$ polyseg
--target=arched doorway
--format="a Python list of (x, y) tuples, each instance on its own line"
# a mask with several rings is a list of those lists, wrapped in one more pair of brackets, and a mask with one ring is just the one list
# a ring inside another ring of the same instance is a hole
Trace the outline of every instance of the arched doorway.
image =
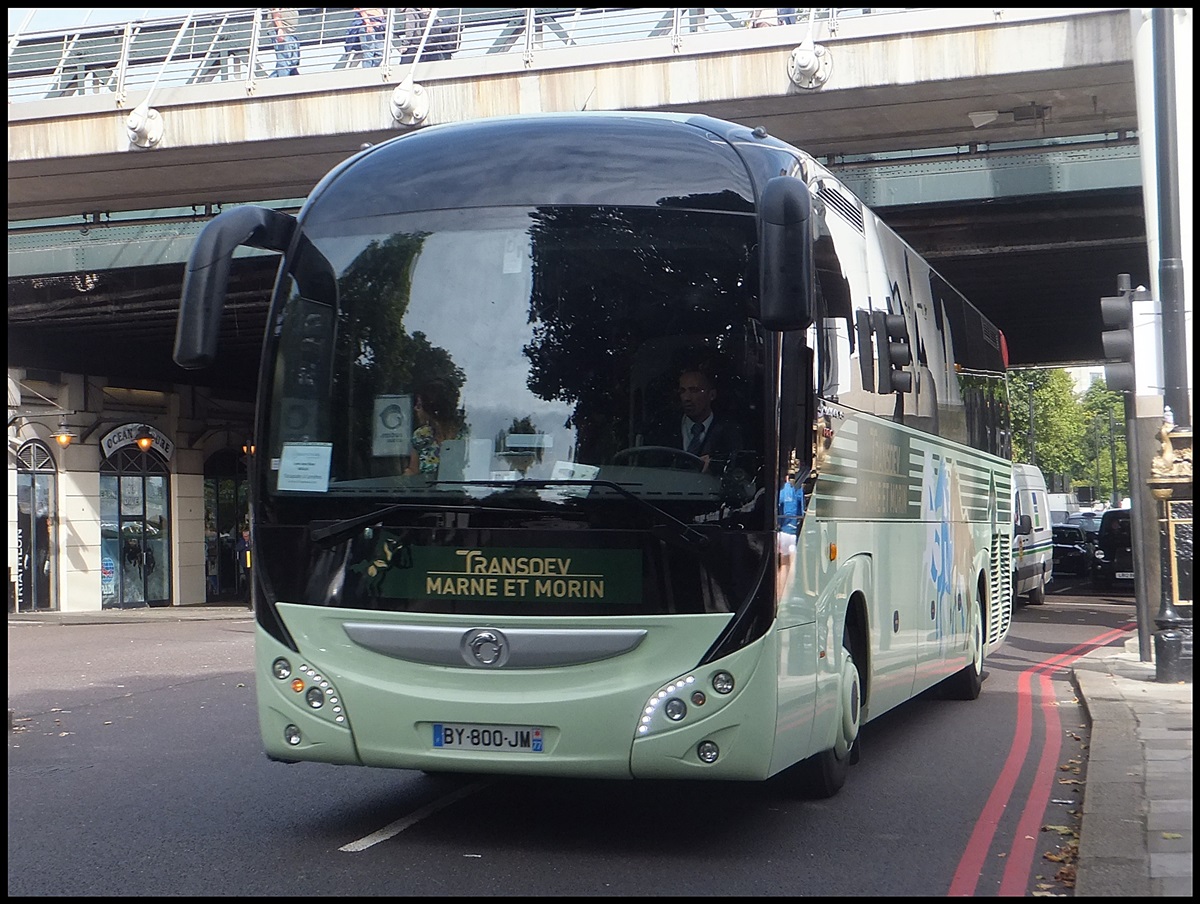
[(206, 460), (204, 474), (206, 576), (206, 599), (211, 602), (246, 598), (248, 594), (244, 570), (237, 561), (236, 546), (241, 528), (248, 518), (248, 478), (245, 457), (236, 449), (228, 448), (216, 452)]
[(102, 608), (129, 608), (171, 605), (169, 577), (171, 573), (170, 553), (169, 470), (166, 461), (155, 451), (142, 451), (135, 447), (122, 447), (114, 450), (100, 465)]
[(12, 576), (14, 591), (12, 603), (17, 612), (58, 609), (57, 562), (57, 468), (49, 447), (34, 439), (22, 445), (17, 453), (17, 573)]

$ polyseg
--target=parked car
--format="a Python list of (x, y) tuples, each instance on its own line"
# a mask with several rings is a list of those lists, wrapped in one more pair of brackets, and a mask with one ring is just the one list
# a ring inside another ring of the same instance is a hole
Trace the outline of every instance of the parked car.
[(1058, 524), (1053, 526), (1053, 570), (1055, 574), (1068, 573), (1075, 575), (1086, 576), (1091, 570), (1092, 548), (1082, 528), (1067, 524)]
[(1130, 509), (1110, 509), (1102, 515), (1096, 549), (1094, 553), (1093, 581), (1098, 588), (1108, 589), (1115, 585), (1121, 585), (1131, 590), (1134, 578), (1132, 549), (1131, 514)]

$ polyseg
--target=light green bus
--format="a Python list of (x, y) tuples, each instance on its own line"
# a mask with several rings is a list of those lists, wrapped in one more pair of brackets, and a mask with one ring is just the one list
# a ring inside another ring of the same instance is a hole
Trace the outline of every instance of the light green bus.
[(263, 744), (270, 758), (450, 772), (635, 779), (769, 780), (811, 796), (831, 796), (843, 785), (863, 724), (940, 682), (962, 699), (979, 695), (987, 655), (1003, 641), (1011, 622), (1011, 483), (1005, 343), (1000, 333), (813, 158), (755, 128), (684, 114), (576, 113), (503, 118), (424, 127), (363, 151), (328, 174), (295, 217), (252, 205), (224, 211), (199, 236), (185, 278), (175, 358), (192, 369), (214, 361), (231, 253), (241, 243), (282, 253), (265, 339), (251, 481), (258, 706)]

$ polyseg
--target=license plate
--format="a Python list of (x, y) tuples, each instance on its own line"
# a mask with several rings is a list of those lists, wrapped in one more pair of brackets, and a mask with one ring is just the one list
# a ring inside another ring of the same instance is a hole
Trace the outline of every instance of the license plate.
[(1131, 572), (1115, 572), (1115, 579), (1126, 579), (1131, 580), (1134, 578), (1134, 574)]
[(486, 750), (539, 753), (543, 752), (544, 733), (543, 728), (459, 723), (435, 723), (432, 727), (432, 745), (434, 749), (455, 750)]

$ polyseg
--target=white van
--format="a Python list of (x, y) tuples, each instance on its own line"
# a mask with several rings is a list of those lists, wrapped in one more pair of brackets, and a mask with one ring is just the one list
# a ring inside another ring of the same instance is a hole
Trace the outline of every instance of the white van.
[(1013, 464), (1013, 498), (1014, 532), (1012, 544), (1013, 593), (1014, 601), (1021, 596), (1026, 596), (1030, 605), (1044, 604), (1046, 587), (1053, 578), (1053, 537), (1049, 496), (1043, 474), (1037, 467), (1026, 464)]
[(1052, 493), (1048, 495), (1052, 524), (1067, 523), (1069, 516), (1081, 512), (1080, 507), (1073, 493)]

